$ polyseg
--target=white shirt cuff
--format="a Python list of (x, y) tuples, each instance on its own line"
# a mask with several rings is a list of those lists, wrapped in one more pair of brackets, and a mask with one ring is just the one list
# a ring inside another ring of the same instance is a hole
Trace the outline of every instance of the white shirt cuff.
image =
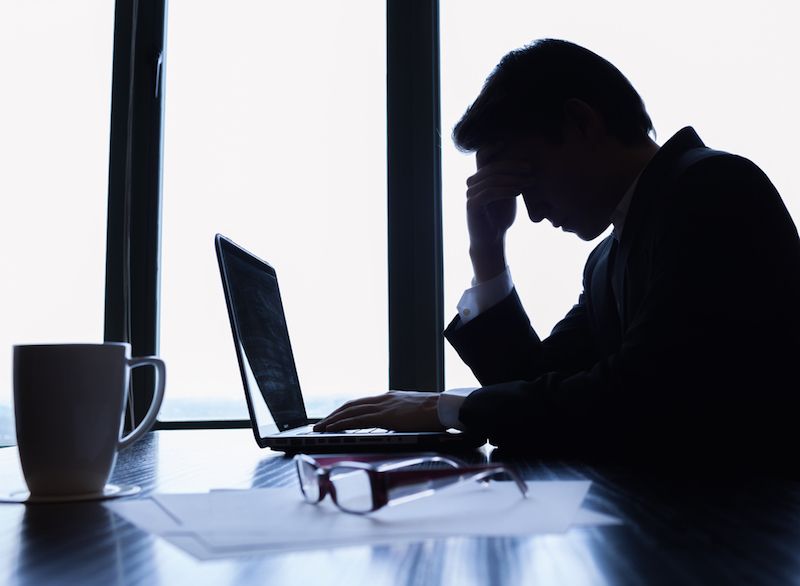
[(458, 418), (459, 411), (464, 399), (479, 387), (468, 387), (466, 388), (455, 388), (446, 390), (440, 393), (437, 407), (438, 415), (441, 424), (448, 429), (453, 428), (464, 431), (464, 426)]
[(508, 266), (502, 273), (485, 282), (479, 283), (473, 278), (471, 287), (464, 292), (457, 306), (462, 326), (481, 314), (507, 297), (513, 289), (513, 284)]

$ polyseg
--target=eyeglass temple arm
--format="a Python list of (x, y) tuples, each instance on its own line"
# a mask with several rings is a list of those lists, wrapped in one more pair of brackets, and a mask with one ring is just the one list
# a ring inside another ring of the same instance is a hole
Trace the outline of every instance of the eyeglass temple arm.
[(388, 470), (383, 473), (386, 484), (386, 489), (390, 490), (412, 485), (427, 481), (454, 478), (460, 479), (466, 476), (472, 476), (476, 480), (481, 480), (499, 473), (506, 473), (515, 483), (523, 495), (527, 495), (527, 486), (516, 472), (504, 466), (499, 465), (490, 467), (482, 466), (463, 466), (458, 468), (448, 469), (422, 470)]
[(464, 463), (453, 458), (438, 456), (422, 456), (396, 461), (388, 462), (377, 467), (377, 471), (386, 472), (418, 465), (430, 463), (437, 463), (446, 464), (454, 468), (464, 467)]
[(463, 465), (463, 463), (454, 458), (439, 456), (411, 456), (400, 459), (389, 459), (386, 454), (368, 454), (362, 455), (321, 456), (307, 457), (309, 460), (313, 460), (318, 466), (327, 467), (337, 464), (349, 462), (370, 463), (375, 462), (379, 464), (379, 469), (391, 469), (431, 462), (439, 462), (448, 464), (455, 467)]
[(477, 473), (470, 479), (480, 481), (485, 481), (492, 476), (499, 473), (503, 473), (511, 478), (519, 489), (523, 497), (527, 498), (528, 486), (516, 472), (504, 466), (500, 466), (494, 469), (486, 470)]

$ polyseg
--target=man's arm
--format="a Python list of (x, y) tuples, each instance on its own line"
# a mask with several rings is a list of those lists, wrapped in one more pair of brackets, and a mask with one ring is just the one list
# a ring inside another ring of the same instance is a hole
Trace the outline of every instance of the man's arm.
[(513, 283), (508, 266), (502, 273), (485, 282), (479, 283), (474, 277), (470, 289), (465, 290), (457, 306), (461, 324), (464, 325), (485, 311), (496, 305), (507, 297), (513, 289)]
[[(490, 294), (492, 303), (479, 308), (479, 315), (475, 316), (474, 302), (466, 309), (473, 315), (464, 315), (462, 306), (466, 293), (459, 305), (459, 314), (444, 331), (446, 337), (482, 384), (518, 379), (530, 380), (551, 368), (577, 369), (585, 366), (592, 357), (593, 347), (582, 299), (556, 327), (550, 337), (543, 344), (531, 325), (509, 278), (504, 282), (511, 292), (500, 301)], [(467, 180), (467, 222), (470, 241), (469, 253), (475, 277), (474, 284), (483, 289), (500, 280), (507, 269), (505, 262), (505, 234), (514, 221), (516, 210), (516, 197), (525, 189), (536, 185), (528, 162), (502, 159), (502, 147), (490, 148), (476, 153), (477, 173)]]
[[(466, 313), (483, 311), (505, 296), (497, 292), (508, 287), (501, 276), (506, 272), (505, 251), (505, 234), (514, 221), (516, 214), (516, 199), (521, 193), (523, 187), (531, 181), (530, 164), (524, 161), (492, 161), (499, 149), (481, 150), (476, 156), (477, 172), (467, 180), (466, 207), (470, 246), (469, 251), (475, 277), (474, 282), (482, 290), (477, 296), (473, 295)], [(317, 431), (346, 429), (352, 427), (371, 425), (398, 429), (440, 429), (458, 420), (453, 403), (439, 415), (438, 393), (423, 393), (391, 391), (383, 395), (361, 398), (343, 405), (314, 426)], [(489, 290), (488, 299), (483, 295)]]
[[(591, 334), (588, 330), (582, 298), (566, 317), (557, 324), (550, 337), (540, 343), (534, 331), (530, 326), (518, 300), (514, 289), (498, 303), (502, 306), (486, 319), (483, 328), (469, 328), (460, 306), (459, 314), (445, 331), (445, 335), (465, 362), (484, 386), (506, 380), (523, 379), (532, 380), (544, 372), (555, 370), (575, 371), (592, 362), (595, 357)], [(463, 430), (467, 427), (459, 418), (460, 409), (466, 398), (478, 388), (462, 389), (446, 389), (440, 396), (438, 407), (439, 419), (444, 426)], [(505, 334), (513, 328), (505, 329), (501, 321), (528, 323), (527, 327), (521, 328), (519, 340), (512, 340)], [(509, 305), (515, 315), (507, 320)], [(477, 315), (469, 316), (470, 321), (487, 312), (483, 311)], [(505, 315), (506, 319), (498, 319), (498, 315)]]
[(515, 289), (505, 299), (466, 324), (462, 325), (460, 316), (456, 316), (446, 329), (444, 335), (462, 359), (471, 369), (481, 384), (486, 385), (512, 380), (532, 380), (546, 372), (557, 370), (573, 372), (586, 368), (598, 359), (582, 296), (574, 307), (554, 328), (552, 335), (542, 341), (532, 327)]
[[(552, 371), (575, 372), (586, 369), (596, 362), (600, 357), (584, 300), (584, 294), (580, 295), (578, 301), (562, 320), (556, 324), (548, 337), (541, 341), (533, 329), (517, 295), (515, 289), (506, 298), (466, 323), (461, 315), (456, 316), (445, 330), (444, 335), (481, 383), (485, 385), (512, 380), (532, 380), (545, 373)], [(590, 255), (584, 270), (584, 290), (588, 285), (588, 278), (594, 268), (603, 245), (601, 242)]]
[(494, 444), (561, 453), (600, 446), (613, 450), (635, 450), (650, 445), (712, 445), (722, 450), (761, 440), (761, 434), (779, 433), (784, 414), (797, 406), (797, 392), (779, 381), (786, 379), (792, 359), (799, 353), (797, 300), (800, 268), (796, 230), (772, 185), (754, 165), (732, 156), (698, 164), (677, 186), (669, 204), (649, 227), (648, 239), (639, 248), (639, 274), (646, 274), (645, 283), (619, 351), (578, 372), (558, 370), (541, 374), (536, 379), (489, 384), (471, 394), (464, 402), (458, 415), (468, 431), (488, 436)]

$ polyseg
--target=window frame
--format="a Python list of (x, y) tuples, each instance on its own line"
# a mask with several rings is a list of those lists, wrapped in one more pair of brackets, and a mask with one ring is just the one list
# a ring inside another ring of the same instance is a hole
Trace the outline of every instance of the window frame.
[[(387, 197), (389, 361), (388, 388), (439, 391), (444, 389), (443, 294), (443, 245), (442, 240), (439, 40), (439, 0), (386, 0), (387, 64)], [(158, 355), (159, 337), (162, 156), (166, 60), (166, 0), (115, 0), (115, 19), (110, 141), (104, 340), (130, 342), (133, 356)], [(141, 421), (152, 400), (154, 372), (140, 368), (132, 373), (131, 394), (125, 420), (127, 429)], [(154, 429), (249, 428), (250, 420), (213, 420), (157, 421)]]
[(440, 103), (439, 32), (439, 0), (413, 1), (387, 0), (387, 131), (389, 298), (389, 389), (444, 390), (443, 297), (443, 270)]
[[(107, 236), (106, 281), (104, 340), (130, 342), (133, 356), (158, 355), (158, 322), (160, 275), (161, 180), (162, 124), (163, 120), (166, 13), (166, 0), (115, 0), (114, 55), (113, 59)], [(125, 424), (128, 429), (142, 420), (152, 399), (154, 375), (148, 368), (133, 371)]]

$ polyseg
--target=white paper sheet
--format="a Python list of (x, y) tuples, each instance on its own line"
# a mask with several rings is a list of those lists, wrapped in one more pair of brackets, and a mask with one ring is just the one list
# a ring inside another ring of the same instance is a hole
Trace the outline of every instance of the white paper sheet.
[(327, 501), (314, 506), (303, 502), (296, 488), (279, 488), (215, 491), (199, 494), (157, 494), (150, 499), (110, 502), (105, 505), (143, 529), (161, 536), (200, 559), (209, 559), (262, 552), (416, 541), (432, 538), (483, 536), (523, 536), (564, 532), (572, 525), (603, 525), (619, 522), (612, 517), (579, 508), (591, 484), (587, 481), (545, 481), (528, 483), (530, 496), (524, 500), (512, 482), (493, 482), (487, 486), (465, 483), (431, 496), (362, 516), (344, 514)]

